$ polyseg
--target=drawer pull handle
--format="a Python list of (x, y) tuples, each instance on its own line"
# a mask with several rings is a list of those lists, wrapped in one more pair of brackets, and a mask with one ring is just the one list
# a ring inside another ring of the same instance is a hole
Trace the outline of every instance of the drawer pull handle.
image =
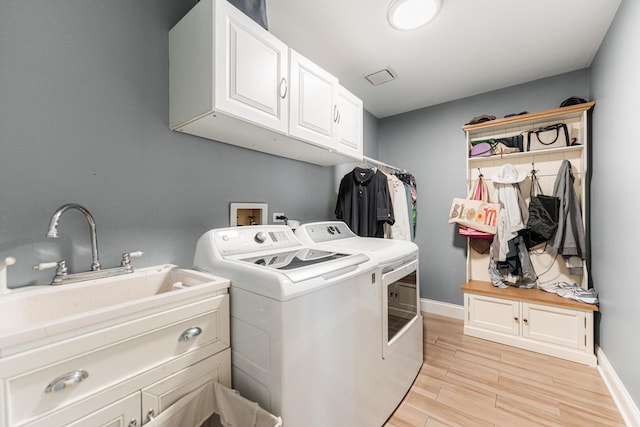
[(76, 370), (78, 371), (71, 372), (57, 378), (50, 383), (48, 385), (45, 390), (45, 393), (49, 393), (58, 391), (79, 383), (86, 379), (89, 375), (87, 371), (83, 370)]
[(199, 327), (191, 327), (183, 332), (179, 337), (179, 341), (188, 341), (191, 339), (196, 337), (202, 333), (202, 329)]

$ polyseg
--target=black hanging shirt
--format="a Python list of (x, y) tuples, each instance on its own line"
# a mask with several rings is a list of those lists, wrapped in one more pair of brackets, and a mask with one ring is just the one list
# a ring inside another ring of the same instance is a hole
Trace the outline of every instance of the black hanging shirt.
[(341, 180), (335, 212), (337, 219), (341, 219), (350, 227), (353, 232), (362, 237), (384, 237), (384, 222), (393, 225), (395, 221), (391, 199), (385, 174), (377, 170), (356, 167), (353, 171), (345, 175)]

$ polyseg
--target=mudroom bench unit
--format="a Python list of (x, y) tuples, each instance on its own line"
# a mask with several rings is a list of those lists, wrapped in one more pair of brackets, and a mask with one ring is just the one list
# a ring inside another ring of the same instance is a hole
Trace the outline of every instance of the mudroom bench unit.
[[(565, 298), (539, 289), (539, 285), (556, 282), (575, 283), (586, 290), (589, 286), (588, 260), (583, 258), (581, 275), (567, 268), (563, 256), (556, 256), (539, 246), (529, 252), (532, 265), (538, 277), (537, 286), (531, 289), (515, 287), (501, 288), (493, 286), (489, 272), (490, 254), (479, 252), (468, 246), (466, 283), (462, 285), (464, 296), (464, 334), (509, 345), (592, 366), (598, 364), (594, 351), (594, 313), (598, 311), (597, 305), (588, 304)], [(564, 162), (569, 162), (575, 180), (574, 186), (587, 242), (589, 238), (587, 227), (589, 212), (587, 200), (588, 196), (590, 155), (589, 127), (590, 113), (596, 102), (592, 101), (579, 104), (462, 126), (465, 135), (467, 150), (466, 166), (469, 188), (482, 174), (492, 194), (496, 193), (493, 178), (505, 164), (510, 164), (520, 172), (530, 176), (534, 169), (544, 195), (553, 195), (559, 169)], [(482, 156), (472, 155), (472, 148), (476, 143), (520, 136), (523, 146), (511, 153), (492, 152)], [(530, 199), (531, 179), (527, 178), (518, 185), (528, 206)], [(542, 140), (537, 135), (556, 128), (555, 138), (546, 136)], [(560, 128), (567, 130), (561, 133)]]
[(462, 285), (464, 296), (464, 334), (501, 343), (592, 366), (597, 366), (597, 359), (594, 353), (594, 339), (593, 334), (594, 312), (598, 311), (598, 306), (579, 302), (537, 289), (528, 289), (512, 287), (504, 289), (493, 286), (490, 282), (475, 280), (471, 280)]

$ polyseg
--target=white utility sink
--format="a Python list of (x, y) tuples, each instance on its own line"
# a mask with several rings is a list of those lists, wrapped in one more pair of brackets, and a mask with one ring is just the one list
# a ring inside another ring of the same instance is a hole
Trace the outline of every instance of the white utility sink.
[(6, 294), (0, 296), (0, 357), (29, 348), (31, 343), (46, 344), (48, 338), (83, 329), (90, 332), (92, 325), (100, 324), (102, 328), (111, 321), (120, 323), (127, 317), (144, 311), (155, 312), (179, 306), (220, 291), (225, 291), (229, 286), (229, 280), (194, 270), (177, 268), (174, 264), (137, 269), (133, 273), (54, 286), (31, 286), (13, 290)]

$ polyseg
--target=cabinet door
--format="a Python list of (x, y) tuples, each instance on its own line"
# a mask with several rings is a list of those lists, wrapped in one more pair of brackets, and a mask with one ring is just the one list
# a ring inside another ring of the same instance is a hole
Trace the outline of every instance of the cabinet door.
[(337, 151), (355, 158), (361, 159), (363, 154), (363, 105), (362, 100), (357, 97), (340, 85), (338, 91), (338, 99), (337, 104), (338, 108), (336, 124), (336, 147)]
[(69, 427), (130, 427), (140, 425), (140, 393), (136, 392), (94, 413), (76, 421), (70, 424)]
[[(182, 397), (204, 385), (213, 387), (213, 382), (219, 382), (227, 387), (231, 387), (230, 349), (227, 349), (189, 367), (177, 372), (142, 390), (142, 398), (143, 424), (148, 423), (151, 419), (164, 411)], [(214, 412), (213, 400), (198, 408), (199, 413), (206, 419)]]
[(141, 409), (140, 406), (140, 392), (135, 392), (96, 411), (91, 411), (89, 415), (82, 416), (82, 411), (75, 407), (71, 407), (55, 413), (51, 415), (28, 424), (30, 426), (47, 427), (61, 425), (72, 427), (136, 427), (141, 425), (140, 420)]
[(337, 118), (338, 108), (336, 104), (338, 83), (338, 79), (290, 48), (290, 76), (291, 82), (289, 132), (294, 137), (328, 148), (334, 148), (334, 128)]
[(467, 321), (468, 325), (510, 335), (518, 336), (520, 333), (520, 303), (517, 301), (491, 297), (483, 295), (473, 294), (468, 294), (468, 317)]
[(288, 47), (225, 0), (215, 0), (215, 38), (214, 47), (215, 63), (214, 78), (215, 108), (242, 119), (250, 121), (281, 133), (286, 133), (288, 128), (288, 103), (287, 99), (288, 61)]
[(580, 349), (585, 349), (587, 344), (586, 333), (586, 316), (584, 311), (567, 309), (559, 307), (535, 304), (523, 302), (523, 310), (522, 315), (523, 319), (522, 336), (528, 338), (544, 342)]

